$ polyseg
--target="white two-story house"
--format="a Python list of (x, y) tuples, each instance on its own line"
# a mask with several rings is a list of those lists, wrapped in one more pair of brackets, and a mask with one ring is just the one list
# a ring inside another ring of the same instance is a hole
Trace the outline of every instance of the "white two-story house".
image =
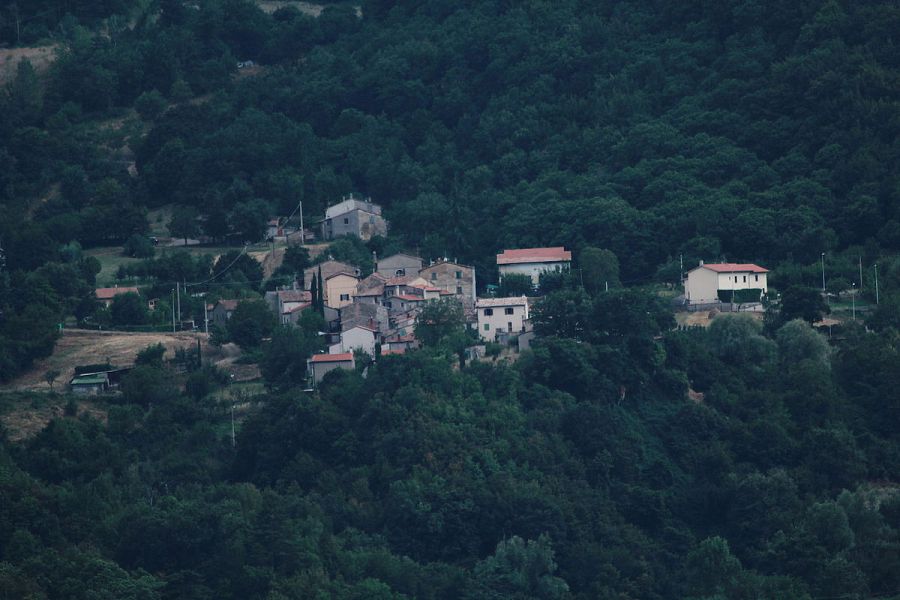
[[(702, 304), (719, 302), (720, 300), (729, 301), (728, 292), (736, 292), (740, 290), (759, 290), (759, 298), (754, 294), (754, 301), (759, 301), (763, 295), (767, 293), (767, 276), (768, 270), (755, 264), (723, 263), (717, 263), (705, 264), (701, 261), (699, 265), (688, 272), (684, 281), (685, 297), (688, 304)], [(720, 294), (721, 290), (725, 292), (723, 299)]]
[(538, 286), (540, 274), (544, 272), (559, 272), (569, 270), (572, 258), (571, 252), (562, 247), (549, 247), (547, 248), (536, 248), (505, 250), (496, 257), (501, 279), (507, 274), (523, 274), (531, 277), (533, 285)]
[(477, 319), (479, 336), (485, 341), (495, 341), (499, 332), (510, 333), (519, 333), (525, 331), (525, 323), (529, 318), (529, 306), (526, 296), (517, 297), (477, 299), (476, 304)]

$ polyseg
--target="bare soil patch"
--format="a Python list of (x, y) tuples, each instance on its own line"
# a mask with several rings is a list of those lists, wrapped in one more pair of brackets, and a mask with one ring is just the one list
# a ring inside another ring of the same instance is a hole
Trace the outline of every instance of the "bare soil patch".
[(113, 365), (124, 366), (133, 364), (136, 353), (150, 345), (161, 343), (166, 347), (166, 359), (173, 358), (176, 348), (194, 348), (199, 338), (204, 357), (215, 361), (221, 351), (208, 345), (205, 334), (189, 332), (167, 333), (147, 333), (105, 332), (70, 329), (64, 331), (56, 346), (52, 355), (38, 362), (28, 371), (0, 389), (15, 390), (49, 391), (49, 386), (44, 379), (44, 373), (52, 369), (58, 369), (62, 373), (54, 385), (55, 389), (62, 389), (74, 374), (74, 368), (78, 365), (96, 364), (108, 361)]
[(8, 49), (0, 48), (0, 84), (5, 84), (15, 79), (17, 73), (18, 65), (23, 59), (28, 59), (38, 73), (45, 71), (56, 58), (55, 50), (58, 46), (52, 45), (51, 46), (35, 47), (10, 48)]
[[(63, 396), (48, 396), (47, 402), (37, 403), (25, 401), (11, 411), (1, 416), (0, 420), (3, 424), (11, 441), (15, 442), (32, 437), (41, 431), (51, 420), (65, 417), (64, 409), (67, 398)], [(106, 408), (90, 399), (79, 398), (77, 402), (77, 417), (87, 415), (106, 424), (108, 414)]]

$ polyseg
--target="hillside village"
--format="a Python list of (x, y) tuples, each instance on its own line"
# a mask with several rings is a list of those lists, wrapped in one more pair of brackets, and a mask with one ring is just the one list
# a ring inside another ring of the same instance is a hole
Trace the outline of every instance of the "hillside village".
[[(542, 294), (542, 281), (549, 276), (572, 276), (572, 252), (563, 247), (508, 248), (496, 255), (496, 272), (489, 276), (500, 283), (480, 287), (475, 268), (444, 256), (428, 260), (403, 251), (380, 257), (373, 251), (369, 266), (334, 259), (326, 245), (320, 261), (308, 266), (290, 280), (264, 292), (262, 298), (279, 326), (298, 326), (306, 310), (316, 312), (322, 316), (321, 350), (307, 360), (307, 385), (313, 390), (328, 372), (336, 368), (355, 369), (359, 359), (373, 360), (386, 355), (407, 353), (421, 346), (415, 332), (424, 308), (433, 302), (453, 303), (461, 309), (458, 313), (470, 337), (465, 356), (475, 359), (485, 358), (489, 346), (512, 357), (529, 348), (535, 335), (532, 318), (533, 306)], [(767, 290), (767, 270), (754, 264), (702, 263), (683, 276), (683, 291), (674, 302), (674, 308), (686, 311), (739, 311), (761, 313)], [(350, 194), (328, 208), (315, 229), (303, 228), (303, 217), (269, 219), (267, 240), (283, 239), (287, 248), (305, 248), (304, 242), (320, 240), (331, 243), (346, 237), (365, 242), (388, 235), (388, 223), (382, 214), (382, 207), (369, 198), (359, 199)], [(223, 297), (208, 303), (203, 292), (203, 318), (183, 322), (172, 308), (172, 329), (194, 329), (206, 334), (223, 334), (240, 303), (253, 301), (253, 297)], [(73, 390), (96, 392), (115, 388), (122, 369), (112, 369), (105, 373), (78, 374), (69, 381)], [(95, 289), (96, 301), (108, 310), (117, 296), (140, 295), (139, 286), (125, 285)], [(148, 299), (147, 310), (155, 310), (159, 299)], [(499, 295), (512, 287), (518, 295)]]
[(597, 600), (900, 600), (900, 79), (897, 0), (826, 0), (713, 2), (594, 0), (508, 2), (416, 0), (9, 0), (0, 3), (0, 600)]

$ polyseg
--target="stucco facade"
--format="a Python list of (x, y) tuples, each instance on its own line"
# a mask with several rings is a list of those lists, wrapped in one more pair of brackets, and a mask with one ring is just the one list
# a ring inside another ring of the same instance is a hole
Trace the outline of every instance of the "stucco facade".
[(341, 342), (329, 348), (331, 353), (351, 353), (357, 349), (362, 350), (371, 356), (375, 357), (375, 347), (378, 337), (378, 333), (369, 327), (355, 326), (341, 333)]
[(358, 278), (348, 273), (338, 273), (326, 278), (324, 285), (324, 298), (326, 306), (336, 309), (339, 309), (352, 303), (359, 280)]
[(569, 269), (570, 262), (566, 261), (560, 261), (556, 262), (523, 263), (503, 265), (499, 266), (500, 277), (510, 274), (517, 274), (526, 275), (531, 278), (533, 285), (537, 286), (539, 284), (540, 274), (546, 272), (561, 272)]
[(312, 375), (314, 384), (318, 385), (322, 380), (327, 372), (340, 368), (350, 370), (355, 369), (355, 363), (352, 353), (343, 353), (341, 354), (321, 354), (313, 355), (307, 364), (308, 370)]
[(689, 304), (699, 304), (714, 303), (719, 301), (719, 291), (755, 289), (761, 290), (761, 294), (767, 294), (767, 270), (754, 264), (720, 263), (702, 264), (688, 272), (684, 282), (685, 298)]
[(485, 341), (495, 341), (499, 332), (512, 333), (525, 332), (525, 323), (529, 318), (529, 305), (526, 297), (522, 297), (479, 299), (476, 304), (478, 331), (480, 338)]
[(561, 247), (526, 248), (522, 249), (508, 249), (497, 255), (497, 263), (501, 280), (504, 276), (512, 274), (525, 275), (530, 277), (534, 286), (538, 286), (541, 273), (546, 272), (560, 272), (569, 270), (571, 262), (571, 252)]

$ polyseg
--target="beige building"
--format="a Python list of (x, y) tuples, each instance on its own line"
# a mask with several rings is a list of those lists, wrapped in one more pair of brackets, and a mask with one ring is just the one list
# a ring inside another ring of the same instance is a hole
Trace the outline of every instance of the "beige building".
[(304, 286), (306, 290), (311, 290), (313, 278), (317, 276), (320, 271), (322, 275), (323, 281), (337, 273), (348, 273), (357, 276), (361, 275), (359, 269), (352, 265), (338, 261), (332, 260), (327, 260), (319, 264), (314, 265), (304, 270)]
[(132, 293), (139, 294), (139, 289), (136, 287), (120, 287), (116, 286), (111, 288), (99, 288), (95, 289), (95, 295), (99, 303), (108, 308), (111, 306), (114, 297), (121, 294)]
[(526, 322), (529, 318), (529, 306), (526, 296), (520, 297), (479, 299), (476, 303), (477, 318), (479, 335), (483, 341), (495, 341), (499, 332), (510, 333), (524, 332)]
[(501, 280), (505, 275), (512, 274), (527, 275), (531, 277), (533, 285), (538, 286), (540, 274), (544, 272), (559, 272), (569, 270), (572, 257), (571, 252), (562, 247), (549, 247), (545, 248), (536, 248), (505, 250), (496, 256)]
[(339, 309), (352, 303), (359, 282), (359, 278), (349, 273), (343, 272), (338, 272), (326, 278), (324, 284), (324, 299), (325, 305), (331, 308)]
[(471, 308), (474, 304), (476, 299), (476, 277), (474, 268), (444, 259), (437, 261), (424, 268), (419, 272), (419, 276), (432, 286), (454, 295)]
[(355, 367), (354, 357), (352, 353), (342, 353), (340, 354), (317, 354), (312, 356), (307, 363), (307, 370), (312, 376), (315, 386), (320, 383), (327, 372), (340, 368), (349, 370), (353, 370)]
[[(755, 264), (721, 263), (705, 264), (701, 262), (699, 266), (689, 271), (684, 281), (685, 297), (688, 304), (702, 304), (720, 302), (720, 291), (725, 291), (725, 301), (729, 301), (727, 292), (735, 292), (739, 290), (759, 290), (760, 297), (767, 293), (767, 276), (768, 270)], [(759, 297), (753, 301), (759, 301)]]

